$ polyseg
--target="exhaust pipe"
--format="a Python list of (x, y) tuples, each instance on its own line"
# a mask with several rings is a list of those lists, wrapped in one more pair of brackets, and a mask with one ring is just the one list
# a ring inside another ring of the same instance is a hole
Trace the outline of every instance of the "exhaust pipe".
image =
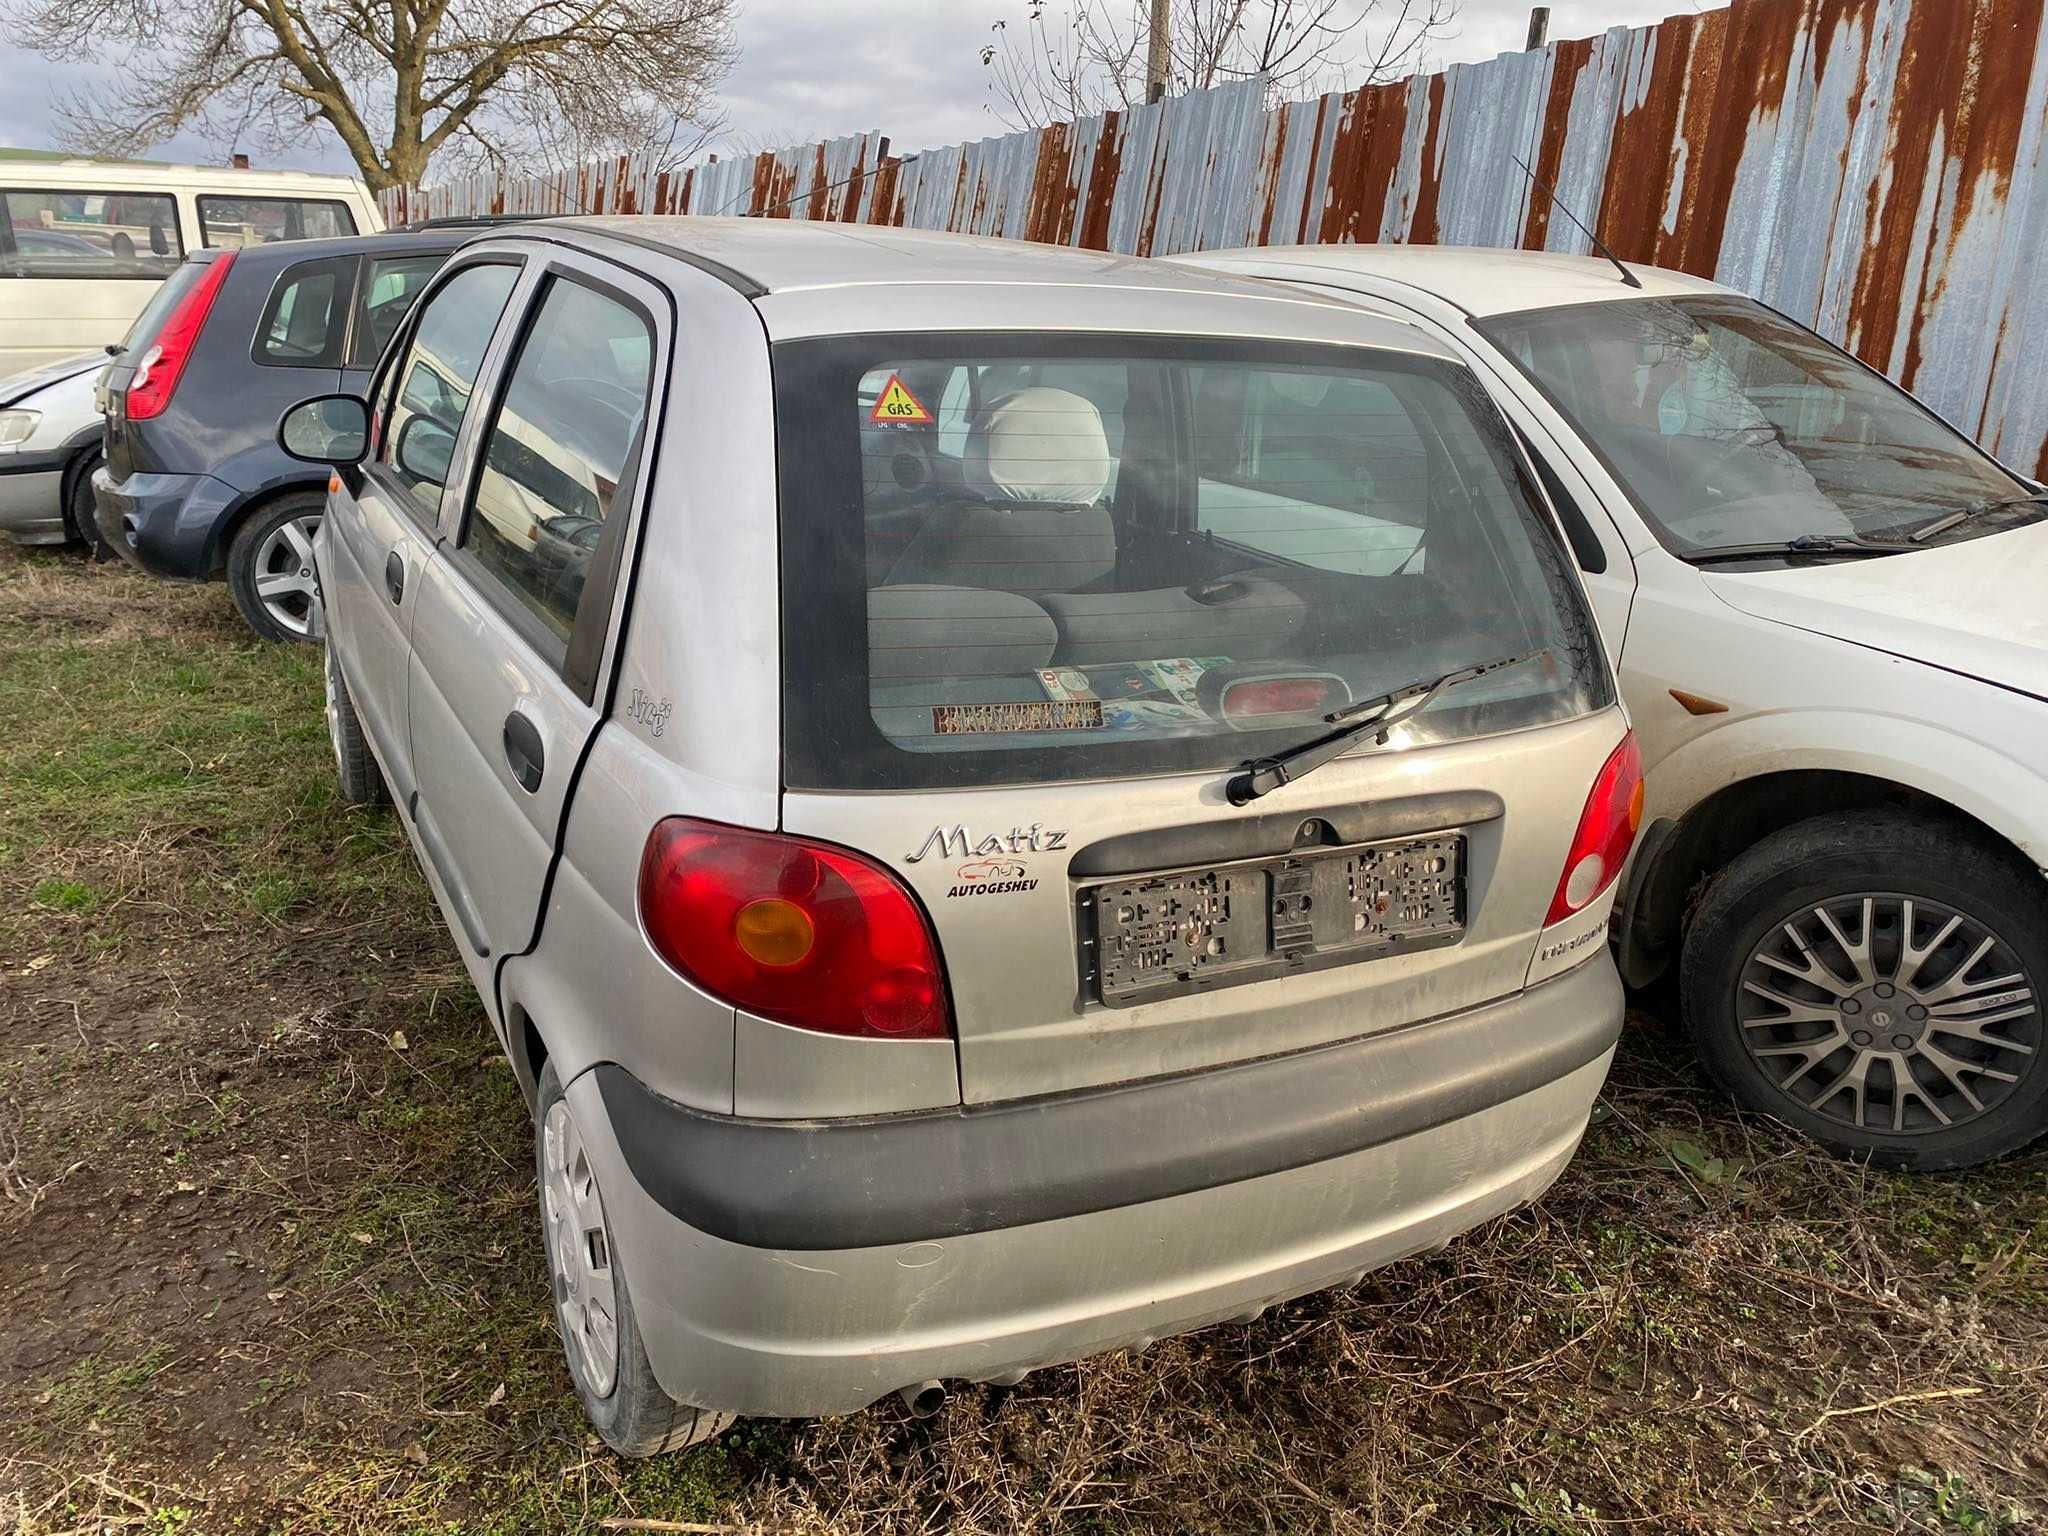
[(897, 1394), (912, 1416), (919, 1419), (928, 1419), (937, 1414), (946, 1402), (949, 1395), (947, 1387), (941, 1381), (930, 1380), (899, 1389)]

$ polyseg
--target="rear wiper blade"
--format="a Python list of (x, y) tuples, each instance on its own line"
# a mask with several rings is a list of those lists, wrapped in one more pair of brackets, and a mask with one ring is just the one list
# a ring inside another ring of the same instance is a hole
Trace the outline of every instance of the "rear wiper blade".
[(1912, 551), (1916, 546), (1905, 542), (1872, 540), (1850, 535), (1807, 534), (1785, 541), (1751, 543), (1709, 547), (1687, 552), (1680, 557), (1694, 565), (1761, 558), (1838, 555), (1855, 556), (1886, 555)]
[(1485, 662), (1405, 685), (1350, 705), (1324, 716), (1324, 723), (1337, 727), (1278, 755), (1251, 760), (1224, 785), (1229, 804), (1241, 806), (1299, 778), (1339, 755), (1359, 736), (1373, 730), (1382, 746), (1395, 725), (1423, 711), (1448, 689), (1507, 668), (1526, 663), (1548, 654), (1546, 648)]
[(1915, 544), (1923, 542), (1984, 513), (2029, 504), (2048, 502), (2048, 493), (2036, 493), (2029, 495), (1972, 503), (1939, 516), (1908, 534), (1907, 539)]

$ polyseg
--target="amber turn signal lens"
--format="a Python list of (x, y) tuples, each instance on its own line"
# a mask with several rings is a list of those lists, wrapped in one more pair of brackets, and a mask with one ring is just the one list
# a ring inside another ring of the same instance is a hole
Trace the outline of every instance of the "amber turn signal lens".
[(793, 902), (779, 898), (762, 898), (744, 905), (734, 917), (734, 938), (740, 949), (756, 963), (768, 966), (789, 966), (798, 963), (810, 953), (815, 940), (815, 928), (809, 915)]

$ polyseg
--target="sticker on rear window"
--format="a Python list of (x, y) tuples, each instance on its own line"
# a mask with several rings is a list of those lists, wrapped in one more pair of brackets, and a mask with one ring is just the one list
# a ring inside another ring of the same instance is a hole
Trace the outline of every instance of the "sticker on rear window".
[(870, 422), (875, 423), (891, 422), (920, 425), (933, 423), (934, 418), (904, 384), (898, 374), (892, 373), (880, 394), (870, 414)]
[(1099, 729), (1104, 725), (1103, 705), (1095, 700), (1024, 702), (936, 706), (933, 710), (933, 727), (935, 734), (972, 734)]

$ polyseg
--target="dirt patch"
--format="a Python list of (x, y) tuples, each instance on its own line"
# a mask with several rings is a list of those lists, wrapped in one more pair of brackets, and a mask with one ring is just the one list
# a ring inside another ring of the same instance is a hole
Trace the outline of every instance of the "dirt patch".
[(220, 588), (174, 588), (67, 556), (0, 554), (0, 1302), (0, 1528), (30, 1532), (559, 1532), (630, 1517), (781, 1532), (2040, 1531), (2048, 1503), (2048, 1270), (2035, 1231), (2048, 1215), (2048, 1155), (1964, 1176), (1898, 1180), (1832, 1162), (1708, 1093), (1651, 1005), (1631, 1033), (1582, 1155), (1546, 1199), (1423, 1259), (1238, 1325), (959, 1396), (928, 1423), (889, 1405), (833, 1423), (741, 1425), (711, 1447), (646, 1464), (624, 1464), (594, 1445), (574, 1407), (548, 1310), (524, 1108), (394, 823), (333, 802), (316, 656), (250, 640)]

